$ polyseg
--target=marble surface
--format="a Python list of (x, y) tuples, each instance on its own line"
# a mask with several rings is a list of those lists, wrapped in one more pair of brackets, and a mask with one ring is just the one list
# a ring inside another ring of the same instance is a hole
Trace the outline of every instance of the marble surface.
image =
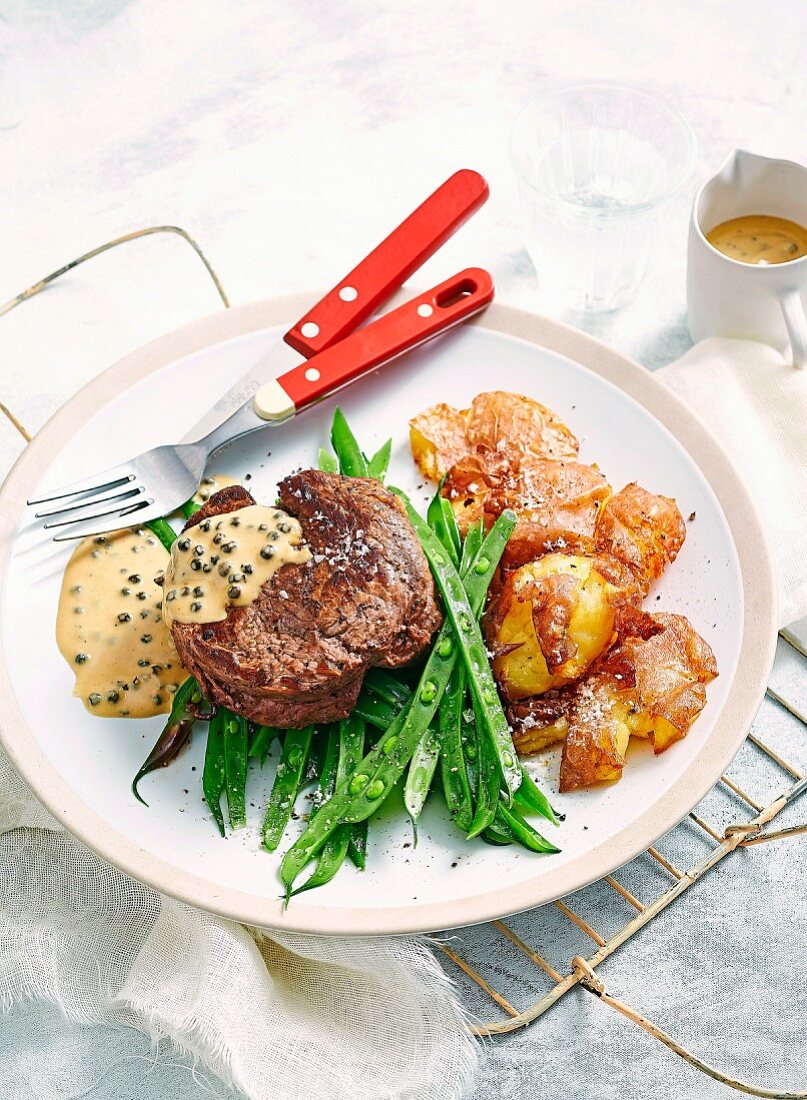
[[(595, 78), (628, 81), (663, 97), (689, 117), (699, 141), (697, 169), (672, 208), (668, 244), (633, 304), (616, 314), (577, 323), (652, 369), (677, 357), (688, 345), (684, 298), (685, 226), (692, 192), (734, 146), (807, 161), (803, 55), (807, 10), (799, 0), (782, 0), (775, 8), (756, 0), (626, 0), (606, 6), (594, 0), (346, 2), (241, 0), (237, 5), (204, 0), (6, 0), (0, 17), (0, 198), (3, 214), (0, 302), (95, 245), (143, 225), (178, 224), (199, 239), (234, 303), (329, 284), (457, 166), (476, 167), (491, 183), (490, 203), (422, 271), (424, 285), (473, 262), (490, 267), (502, 302), (540, 310), (534, 272), (524, 250), (507, 136), (515, 113), (532, 96), (568, 80)], [(697, 888), (604, 970), (615, 991), (725, 1068), (769, 1084), (803, 1088), (794, 984), (784, 929), (805, 931), (798, 911), (805, 889), (793, 848), (780, 844), (750, 850), (724, 871), (720, 891)], [(178, 238), (150, 237), (92, 261), (0, 320), (0, 397), (32, 431), (87, 379), (135, 346), (219, 306), (199, 261)], [(474, 1096), (508, 1098), (550, 1091), (555, 1097), (672, 1095), (696, 1100), (724, 1095), (725, 1087), (706, 1080), (580, 991), (524, 1034), (488, 1045)], [(110, 1053), (106, 1073), (81, 1064), (82, 1029), (32, 1005), (14, 1012), (0, 1031), (0, 1066), (4, 1079), (46, 1065), (41, 1095), (111, 1097), (226, 1095), (167, 1052), (154, 1059), (140, 1035), (97, 1033), (91, 1044)], [(805, 764), (805, 730), (769, 701), (756, 727)], [(532, 943), (552, 946), (560, 960), (586, 945), (567, 942), (545, 911), (520, 918)], [(523, 1004), (531, 982), (515, 958), (499, 954), (496, 971)], [(785, 651), (775, 671), (791, 698), (804, 693), (803, 667)], [(8, 469), (23, 445), (14, 429), (0, 417), (0, 473)], [(736, 762), (772, 791), (776, 781), (752, 755)], [(634, 864), (623, 873), (641, 889), (658, 889), (649, 870)], [(610, 920), (608, 895), (595, 886), (584, 900)], [(714, 820), (730, 820), (737, 807), (715, 793)], [(488, 929), (471, 933), (470, 948), (485, 957)], [(781, 987), (792, 990), (787, 1010), (773, 996)]]

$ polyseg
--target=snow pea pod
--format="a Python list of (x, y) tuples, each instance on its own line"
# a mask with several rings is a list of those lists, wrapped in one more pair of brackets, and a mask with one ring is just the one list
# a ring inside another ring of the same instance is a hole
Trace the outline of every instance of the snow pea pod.
[(554, 825), (558, 825), (560, 820), (558, 815), (543, 792), (537, 786), (522, 764), (522, 782), (517, 792), (514, 801), (514, 805), (521, 813), (536, 813), (544, 817)]
[(398, 706), (406, 704), (411, 697), (411, 689), (386, 670), (379, 668), (372, 668), (365, 674), (364, 686), (375, 695), (391, 704)]
[(258, 758), (262, 767), (273, 740), (278, 736), (278, 730), (272, 727), (264, 726), (259, 726), (256, 731), (249, 745), (248, 756)]
[[(508, 803), (512, 803), (513, 796), (521, 781), (521, 772), (505, 714), (501, 705), (486, 650), (477, 619), (477, 610), (472, 609), (462, 579), (438, 539), (402, 493), (408, 515), (430, 564), (458, 642), (461, 655), (466, 668), (475, 710), (483, 731), (492, 741)], [(489, 569), (489, 562), (481, 553), (473, 568), (485, 574)], [(515, 514), (505, 510), (500, 518), (508, 517), (514, 527)]]
[[(316, 855), (339, 824), (346, 821), (357, 822), (371, 816), (382, 803), (399, 779), (436, 711), (457, 659), (457, 650), (451, 624), (446, 621), (441, 628), (411, 699), (371, 751), (365, 757), (356, 771), (321, 809), (301, 836), (287, 852), (281, 865), (281, 879), (289, 890), (300, 872)], [(484, 602), (487, 589), (515, 523), (514, 514), (505, 512), (495, 523), (476, 556), (468, 575), (470, 610), (473, 620)]]
[(375, 478), (383, 483), (385, 477), (387, 472), (391, 455), (392, 440), (388, 439), (370, 459), (368, 463), (368, 476)]
[(331, 429), (331, 442), (339, 464), (339, 472), (346, 476), (364, 477), (368, 476), (368, 466), (367, 461), (340, 408), (337, 408), (334, 413)]
[(335, 473), (339, 473), (339, 465), (338, 461), (334, 455), (324, 447), (320, 447), (319, 451), (318, 460), (319, 469), (324, 472)]
[(438, 738), (433, 726), (430, 726), (418, 744), (410, 760), (404, 791), (404, 803), (413, 825), (414, 845), (417, 846), (417, 825), (428, 795), (437, 766), (440, 753)]
[(470, 828), (474, 814), (471, 790), (466, 767), (463, 745), (463, 711), (466, 689), (465, 670), (458, 661), (455, 666), (438, 715), (438, 733), (442, 784), (446, 803), (450, 815), (460, 829), (467, 833)]
[(506, 831), (521, 845), (531, 851), (543, 854), (555, 854), (561, 850), (548, 841), (531, 826), (516, 809), (509, 808), (500, 800), (496, 812), (494, 824), (498, 826), (500, 831)]
[(299, 730), (288, 730), (284, 739), (280, 758), (263, 820), (262, 837), (264, 847), (270, 851), (274, 851), (280, 842), (291, 815), (298, 792), (306, 770), (313, 734), (313, 727), (309, 726)]
[(225, 777), (225, 790), (227, 798), (229, 823), (232, 830), (246, 826), (246, 810), (245, 791), (247, 766), (248, 728), (246, 719), (223, 708), (219, 708), (223, 711), (223, 730)]

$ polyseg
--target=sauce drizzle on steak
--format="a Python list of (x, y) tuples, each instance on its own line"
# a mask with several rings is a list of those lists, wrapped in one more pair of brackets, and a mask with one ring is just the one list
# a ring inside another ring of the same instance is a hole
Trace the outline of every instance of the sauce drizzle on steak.
[[(279, 506), (299, 520), (311, 557), (305, 564), (285, 564), (263, 585), (259, 596), (250, 606), (229, 608), (225, 621), (201, 624), (173, 622), (172, 633), (184, 667), (196, 677), (207, 698), (257, 722), (281, 728), (296, 728), (346, 717), (354, 707), (365, 671), (372, 666), (397, 667), (411, 661), (426, 647), (441, 621), (428, 564), (400, 501), (375, 480), (308, 470), (284, 479), (279, 486)], [(236, 485), (216, 493), (186, 523), (185, 530), (209, 518), (254, 504), (251, 494)]]

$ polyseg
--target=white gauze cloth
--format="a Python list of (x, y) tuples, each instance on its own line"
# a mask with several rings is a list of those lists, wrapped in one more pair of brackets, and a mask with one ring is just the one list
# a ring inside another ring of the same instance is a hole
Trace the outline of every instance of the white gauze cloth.
[(807, 615), (807, 566), (804, 553), (807, 546), (807, 371), (794, 368), (773, 348), (753, 341), (710, 338), (697, 344), (679, 360), (656, 373), (673, 390), (700, 416), (738, 469), (764, 521), (773, 550), (778, 578), (780, 626), (785, 626)]
[[(0, 1012), (31, 997), (55, 1003), (74, 1021), (136, 1027), (156, 1041), (166, 1039), (226, 1083), (238, 1086), (251, 1100), (394, 1100), (452, 1100), (462, 1095), (476, 1068), (477, 1048), (465, 1026), (464, 1014), (439, 964), (422, 938), (326, 938), (261, 932), (189, 908), (126, 877), (76, 841), (33, 798), (0, 749)], [(49, 1095), (66, 1098), (85, 1094), (62, 1081)], [(98, 1063), (97, 1051), (86, 1051), (86, 1059)]]

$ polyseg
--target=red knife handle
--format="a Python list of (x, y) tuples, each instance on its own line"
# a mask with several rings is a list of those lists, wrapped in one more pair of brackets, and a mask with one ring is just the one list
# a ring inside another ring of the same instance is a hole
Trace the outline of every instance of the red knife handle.
[(429, 340), (485, 308), (494, 296), (493, 280), (486, 270), (469, 267), (434, 288), (384, 315), (366, 327), (358, 330), (305, 364), (301, 364), (278, 378), (276, 382), (291, 400), (296, 412), (335, 392), (362, 375)]
[(489, 192), (487, 183), (479, 173), (465, 169), (452, 175), (332, 290), (285, 334), (284, 340), (298, 352), (309, 358), (341, 340), (364, 321), (406, 281), (487, 199)]

